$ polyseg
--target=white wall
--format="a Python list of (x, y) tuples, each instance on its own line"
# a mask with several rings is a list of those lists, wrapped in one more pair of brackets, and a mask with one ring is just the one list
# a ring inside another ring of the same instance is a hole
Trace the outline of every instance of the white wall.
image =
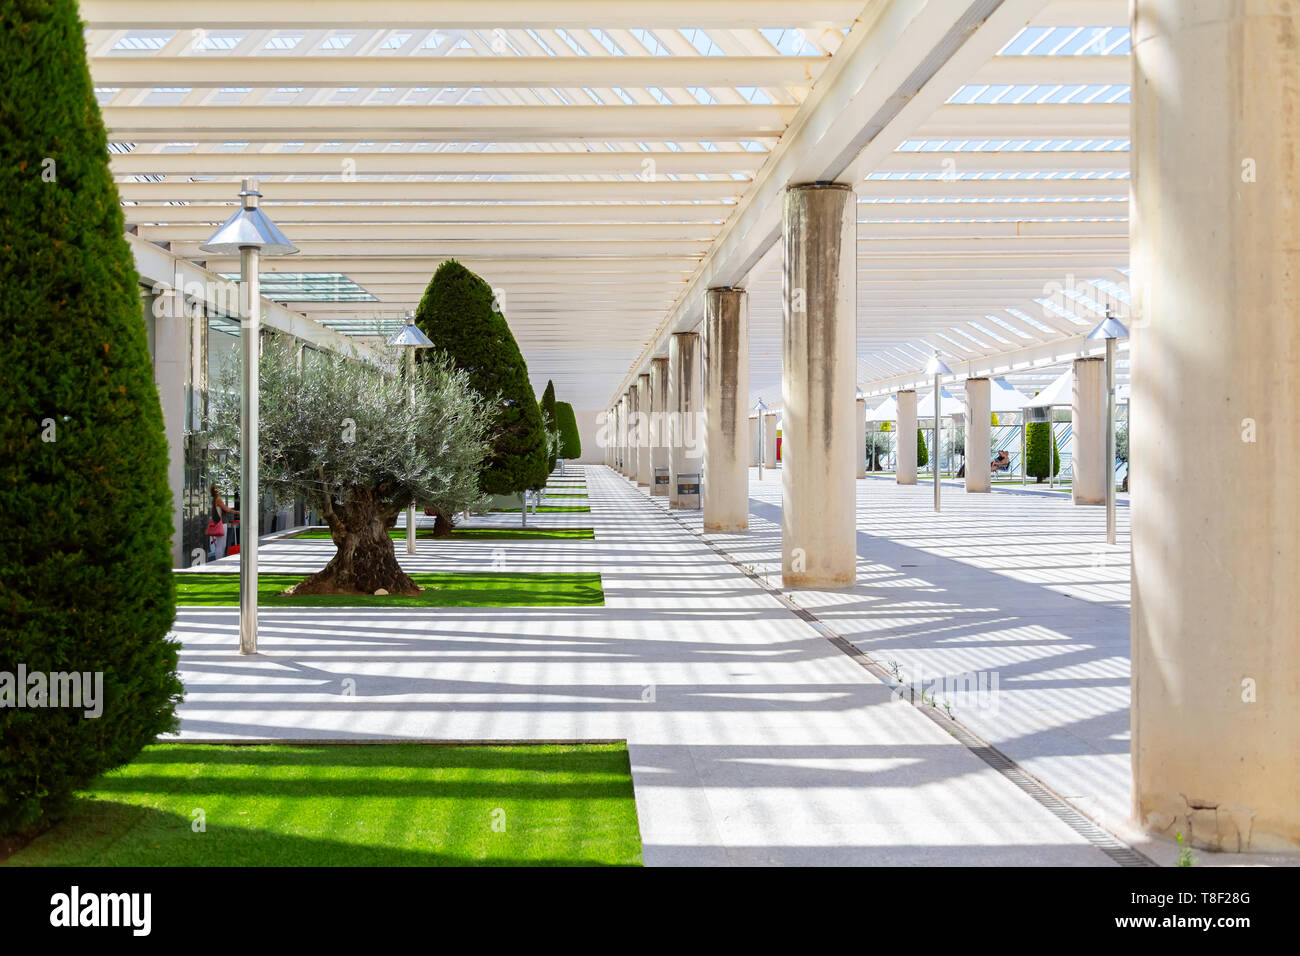
[(578, 463), (601, 464), (604, 460), (604, 449), (599, 445), (597, 440), (601, 427), (597, 422), (597, 415), (602, 413), (598, 410), (589, 410), (575, 409), (574, 413), (578, 428), (582, 447), (582, 455)]

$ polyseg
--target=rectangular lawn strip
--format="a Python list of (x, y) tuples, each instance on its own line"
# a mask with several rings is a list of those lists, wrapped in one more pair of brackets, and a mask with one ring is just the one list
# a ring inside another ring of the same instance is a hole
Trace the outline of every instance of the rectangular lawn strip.
[[(170, 743), (148, 747), (130, 764), (101, 776), (75, 798), (66, 817), (0, 866), (286, 866), (641, 865), (641, 845), (627, 752), (624, 744), (492, 746), (449, 746), (417, 744), (232, 746)], [(196, 809), (203, 811), (204, 831), (193, 831)]]
[(583, 491), (572, 492), (568, 491), (556, 491), (546, 490), (546, 498), (584, 498), (588, 497), (587, 493)]
[[(543, 505), (536, 508), (536, 513), (590, 513), (590, 506), (566, 505), (551, 506), (549, 505)], [(494, 513), (519, 513), (521, 508), (493, 508), (489, 510)], [(530, 514), (534, 509), (530, 508)]]
[[(594, 530), (590, 528), (573, 528), (551, 529), (529, 528), (455, 528), (451, 534), (436, 540), (448, 540), (460, 538), (515, 540), (568, 539), (594, 539)], [(327, 528), (315, 528), (293, 535), (294, 538), (321, 539), (329, 540), (332, 536)], [(432, 529), (416, 527), (417, 539), (436, 539)], [(394, 528), (389, 531), (390, 538), (404, 541), (406, 537), (406, 529), (402, 528)]]
[[(303, 574), (263, 573), (258, 575), (258, 603), (264, 607), (289, 606), (408, 607), (604, 606), (604, 598), (600, 575), (594, 572), (439, 572), (411, 574), (412, 579), (426, 589), (415, 595), (285, 595), (281, 592), (305, 579)], [(239, 574), (229, 572), (175, 572), (177, 604), (184, 606), (237, 606)]]

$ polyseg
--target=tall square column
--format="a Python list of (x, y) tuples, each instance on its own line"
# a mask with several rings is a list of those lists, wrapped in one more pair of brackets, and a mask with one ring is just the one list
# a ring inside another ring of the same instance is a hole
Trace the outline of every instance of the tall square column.
[(1104, 505), (1106, 498), (1106, 459), (1109, 455), (1106, 431), (1106, 403), (1108, 399), (1104, 358), (1082, 358), (1073, 361), (1074, 381), (1072, 399), (1072, 498), (1075, 505)]
[(1132, 315), (1131, 324), (1132, 738), (1135, 820), (1151, 832), (1220, 851), (1300, 850), (1300, 745), (1300, 480), (1300, 350), (1297, 251), (1300, 247), (1300, 178), (1295, 174), (1300, 130), (1300, 63), (1295, 4), (1278, 0), (1134, 0), (1132, 36)]
[(704, 450), (703, 527), (706, 531), (742, 531), (748, 529), (747, 402), (749, 389), (748, 300), (745, 290), (715, 287), (707, 291), (703, 361), (705, 432)]
[(856, 399), (855, 410), (856, 440), (856, 478), (861, 479), (866, 477), (866, 444), (867, 424), (866, 420), (867, 410), (867, 404), (864, 396), (858, 395)]
[(785, 192), (783, 214), (783, 341), (782, 572), (784, 586), (826, 588), (849, 587), (856, 579), (856, 522), (854, 476), (856, 345), (856, 195), (851, 185), (832, 183), (795, 186)]
[(918, 456), (917, 451), (917, 394), (914, 389), (898, 391), (896, 398), (897, 407), (896, 461), (896, 482), (900, 485), (917, 485)]
[(669, 467), (669, 435), (667, 424), (669, 381), (669, 360), (665, 358), (655, 358), (651, 360), (650, 384), (650, 457), (651, 475), (650, 495), (655, 496), (668, 496), (669, 485), (655, 483), (656, 469)]
[(991, 474), (990, 470), (991, 454), (991, 384), (989, 378), (967, 378), (965, 384), (966, 405), (965, 410), (965, 490), (969, 493), (988, 493), (991, 489)]
[(669, 508), (684, 508), (682, 500), (678, 494), (678, 478), (682, 475), (691, 474), (698, 475), (701, 470), (701, 431), (698, 420), (701, 405), (699, 359), (699, 336), (695, 333), (676, 333), (670, 338), (669, 365), (669, 424), (670, 432), (669, 455)]
[(650, 421), (651, 417), (650, 374), (645, 373), (638, 376), (636, 388), (637, 418), (636, 428), (635, 473), (637, 485), (649, 488), (653, 480), (650, 462), (651, 450)]

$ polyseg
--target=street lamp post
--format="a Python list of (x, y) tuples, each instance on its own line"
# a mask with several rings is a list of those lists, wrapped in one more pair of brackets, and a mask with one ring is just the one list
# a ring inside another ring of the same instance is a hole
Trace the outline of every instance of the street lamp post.
[(1105, 361), (1107, 387), (1106, 392), (1106, 436), (1108, 455), (1106, 482), (1106, 529), (1107, 543), (1113, 545), (1116, 540), (1116, 494), (1114, 477), (1116, 444), (1114, 415), (1115, 401), (1115, 348), (1117, 340), (1128, 337), (1128, 330), (1108, 309), (1106, 318), (1086, 337), (1091, 340), (1104, 339), (1106, 348)]
[(241, 470), (240, 489), (240, 627), (239, 650), (241, 654), (256, 654), (258, 641), (257, 596), (259, 510), (260, 504), (258, 462), (260, 327), (259, 255), (276, 256), (293, 254), (299, 251), (258, 207), (260, 196), (255, 178), (242, 180), (241, 207), (199, 249), (204, 252), (228, 255), (238, 252), (241, 260), (240, 297), (241, 325), (241, 396), (240, 437)]
[(927, 364), (926, 372), (933, 376), (934, 390), (933, 398), (934, 404), (934, 418), (933, 441), (931, 460), (934, 485), (934, 511), (938, 513), (941, 509), (940, 476), (939, 462), (940, 454), (939, 436), (940, 426), (940, 376), (951, 374), (951, 370), (942, 361), (936, 352)]
[[(416, 326), (414, 312), (408, 311), (405, 325), (389, 340), (388, 345), (405, 349), (409, 401), (414, 405), (415, 399), (415, 353), (417, 349), (432, 347), (434, 343)], [(406, 520), (407, 532), (406, 550), (408, 554), (416, 554), (416, 508), (413, 500), (407, 510)]]

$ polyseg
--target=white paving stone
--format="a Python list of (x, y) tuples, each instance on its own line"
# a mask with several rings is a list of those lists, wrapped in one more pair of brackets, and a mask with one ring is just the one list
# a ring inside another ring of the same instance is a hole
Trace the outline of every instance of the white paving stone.
[[(235, 609), (181, 609), (176, 625), (186, 689), (181, 731), (185, 738), (355, 738), (469, 740), (627, 739), (647, 864), (672, 864), (1110, 865), (1110, 860), (891, 692), (608, 468), (587, 467), (592, 513), (529, 516), (530, 526), (596, 527), (596, 541), (419, 542), (417, 555), (397, 554), (408, 571), (484, 568), (503, 550), (506, 570), (600, 570), (606, 595), (604, 608), (263, 609), (260, 655), (238, 657)], [(328, 541), (270, 541), (261, 548), (264, 569), (308, 572), (330, 557)], [(921, 600), (917, 619), (944, 622), (952, 612), (927, 606), (933, 597), (913, 594), (925, 577), (897, 592)], [(853, 600), (886, 601), (874, 592)], [(917, 626), (892, 624), (906, 636)]]

